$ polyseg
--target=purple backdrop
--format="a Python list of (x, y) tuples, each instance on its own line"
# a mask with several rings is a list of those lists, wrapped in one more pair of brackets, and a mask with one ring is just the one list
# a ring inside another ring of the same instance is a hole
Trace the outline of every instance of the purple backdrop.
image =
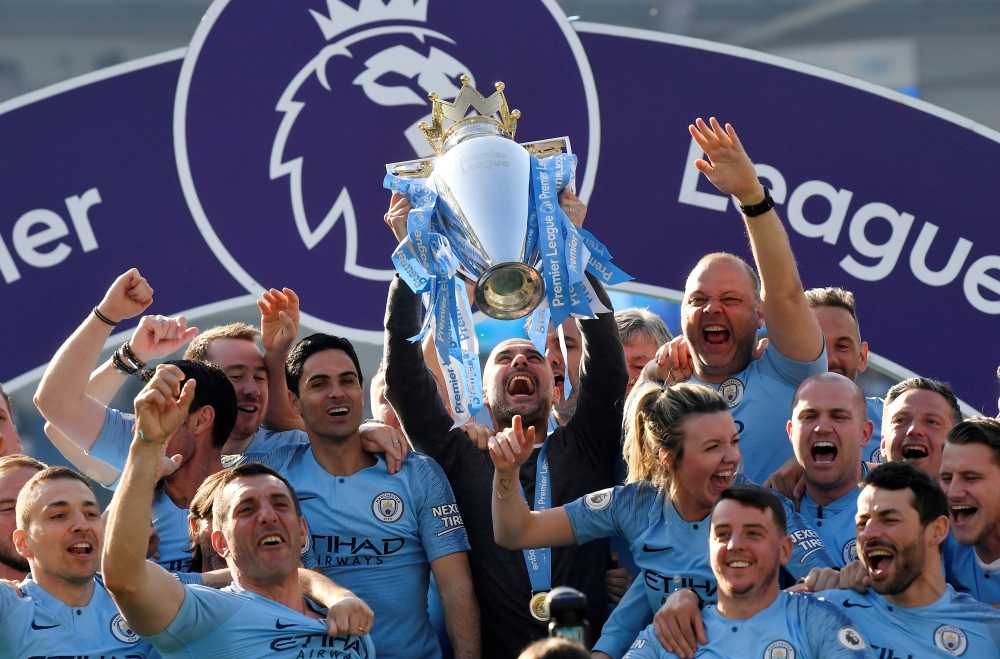
[(4, 347), (0, 379), (8, 380), (44, 364), (119, 273), (136, 265), (156, 288), (154, 312), (173, 313), (255, 292), (258, 285), (295, 287), (313, 322), (371, 340), (381, 325), (393, 241), (381, 221), (389, 194), (380, 187), (384, 163), (423, 155), (412, 127), (428, 113), (427, 90), (453, 96), (459, 74), (470, 71), (484, 94), (503, 79), (511, 105), (523, 111), (518, 140), (569, 135), (581, 161), (581, 193), (591, 193), (588, 225), (639, 283), (678, 290), (698, 256), (710, 251), (749, 252), (738, 214), (706, 181), (684, 174), (690, 160), (687, 126), (697, 115), (732, 122), (776, 195), (806, 286), (843, 285), (857, 294), (864, 337), (877, 355), (918, 373), (952, 380), (960, 396), (973, 406), (993, 412), (1000, 289), (1000, 231), (993, 222), (1000, 195), (992, 180), (1000, 167), (1000, 136), (916, 101), (758, 54), (666, 35), (578, 23), (576, 37), (553, 2), (521, 0), (503, 8), (445, 0), (419, 2), (405, 15), (375, 14), (370, 0), (348, 11), (337, 0), (272, 3), (236, 0), (212, 5), (183, 62), (169, 56), (108, 71), (96, 81), (0, 106), (0, 333)]

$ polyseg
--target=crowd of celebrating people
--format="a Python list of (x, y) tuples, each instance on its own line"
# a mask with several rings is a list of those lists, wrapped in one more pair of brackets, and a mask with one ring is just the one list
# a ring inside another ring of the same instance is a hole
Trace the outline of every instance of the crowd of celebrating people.
[[(55, 355), (34, 394), (49, 439), (77, 469), (50, 466), (22, 453), (7, 394), (0, 389), (0, 654), (4, 657), (265, 657), (305, 659), (587, 657), (583, 647), (549, 640), (545, 594), (564, 585), (585, 594), (592, 655), (598, 659), (720, 658), (807, 659), (1000, 658), (1000, 421), (982, 416), (965, 419), (949, 383), (917, 377), (894, 384), (883, 399), (866, 397), (855, 381), (868, 364), (855, 298), (841, 287), (804, 290), (783, 224), (732, 127), (699, 120), (689, 130), (708, 157), (692, 165), (741, 206), (756, 268), (731, 253), (710, 253), (699, 260), (685, 281), (679, 337), (645, 308), (620, 310), (551, 326), (544, 353), (528, 338), (502, 341), (486, 359), (482, 376), (487, 412), (460, 426), (452, 418), (432, 341), (410, 341), (422, 327), (422, 300), (397, 276), (388, 288), (383, 359), (367, 391), (375, 419), (364, 420), (365, 379), (354, 346), (342, 337), (316, 333), (299, 339), (299, 299), (289, 288), (262, 293), (260, 327), (237, 323), (199, 331), (181, 317), (147, 316), (154, 290), (135, 268), (121, 275)], [(99, 364), (102, 349), (118, 322), (142, 317), (128, 342)], [(409, 202), (395, 194), (384, 219), (399, 240), (405, 239)], [(108, 407), (117, 391), (133, 375), (146, 383), (130, 411)], [(559, 201), (573, 222), (582, 224), (587, 208), (569, 191)], [(93, 484), (115, 491), (102, 515)], [(599, 280), (589, 279), (604, 307), (613, 307)], [(162, 361), (186, 346), (183, 359)]]

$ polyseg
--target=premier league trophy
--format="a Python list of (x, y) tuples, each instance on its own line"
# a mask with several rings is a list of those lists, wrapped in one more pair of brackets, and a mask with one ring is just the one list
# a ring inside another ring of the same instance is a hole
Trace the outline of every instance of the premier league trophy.
[(593, 317), (595, 312), (605, 311), (584, 274), (587, 268), (609, 285), (631, 278), (613, 265), (606, 248), (584, 229), (573, 226), (558, 204), (558, 193), (573, 184), (576, 162), (567, 137), (522, 144), (513, 141), (520, 112), (508, 109), (503, 82), (495, 83), (496, 91), (486, 99), (469, 84), (470, 77), (462, 76), (462, 88), (453, 102), (441, 101), (434, 92), (429, 95), (433, 105), (431, 125), (420, 125), (437, 156), (386, 165), (385, 187), (406, 195), (414, 207), (408, 218), (408, 236), (392, 255), (398, 272), (416, 293), (424, 293), (428, 311), (422, 331), (413, 341), (432, 330), (458, 426), (482, 407), (477, 346), (469, 301), (460, 276), (475, 283), (475, 304), (487, 315), (500, 320), (519, 319), (534, 311), (532, 340), (546, 335), (549, 317), (557, 328), (567, 316)]

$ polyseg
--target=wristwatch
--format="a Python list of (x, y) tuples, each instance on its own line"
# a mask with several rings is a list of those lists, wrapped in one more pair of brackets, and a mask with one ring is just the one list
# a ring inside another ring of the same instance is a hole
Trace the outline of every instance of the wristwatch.
[(769, 190), (766, 186), (762, 186), (764, 191), (764, 200), (757, 204), (753, 205), (741, 205), (740, 208), (741, 212), (747, 217), (756, 217), (765, 213), (774, 208), (775, 203), (770, 194)]

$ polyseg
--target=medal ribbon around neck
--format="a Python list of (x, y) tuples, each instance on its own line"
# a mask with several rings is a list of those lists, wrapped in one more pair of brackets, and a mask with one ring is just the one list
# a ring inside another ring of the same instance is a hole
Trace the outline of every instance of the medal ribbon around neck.
[[(533, 599), (536, 594), (543, 593), (551, 589), (551, 548), (528, 549), (522, 551), (524, 556), (530, 581)], [(534, 510), (540, 512), (551, 508), (551, 481), (547, 456), (547, 436), (539, 450), (536, 466), (535, 493), (535, 501)], [(523, 488), (519, 483), (520, 495), (527, 501)]]

